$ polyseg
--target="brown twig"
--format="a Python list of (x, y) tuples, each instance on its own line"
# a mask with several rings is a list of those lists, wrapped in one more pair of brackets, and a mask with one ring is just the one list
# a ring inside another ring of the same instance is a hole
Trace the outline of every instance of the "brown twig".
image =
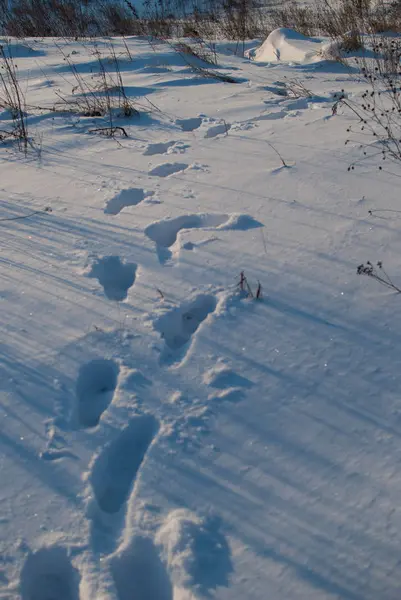
[(115, 126), (111, 127), (105, 127), (93, 129), (92, 129), (87, 132), (91, 134), (98, 133), (99, 133), (108, 137), (114, 137), (117, 131), (120, 131), (122, 136), (127, 138), (129, 137), (126, 131), (123, 127), (119, 126)]

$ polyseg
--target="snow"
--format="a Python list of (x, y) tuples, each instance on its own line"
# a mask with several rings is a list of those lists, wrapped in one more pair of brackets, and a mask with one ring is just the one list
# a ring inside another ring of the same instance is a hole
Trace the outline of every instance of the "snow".
[(248, 56), (257, 62), (276, 62), (280, 61), (298, 63), (308, 63), (317, 61), (320, 57), (319, 52), (321, 48), (321, 41), (314, 38), (307, 37), (293, 30), (286, 28), (280, 28), (272, 31), (262, 45), (255, 49), (248, 51)]
[[(129, 136), (111, 139), (88, 131), (106, 125), (108, 119), (52, 110), (59, 94), (70, 94), (75, 82), (60, 54), (60, 43), (86, 78), (97, 79), (91, 41), (24, 40), (15, 61), (27, 99), (28, 125), (36, 150), (29, 147), (26, 158), (11, 142), (0, 147), (0, 426), (0, 597), (5, 600), (249, 600), (393, 600), (399, 596), (401, 411), (398, 343), (401, 335), (400, 296), (355, 272), (361, 262), (382, 260), (395, 283), (400, 286), (399, 188), (397, 166), (386, 163), (380, 172), (373, 158), (362, 160), (358, 143), (345, 144), (353, 117), (331, 107), (343, 90), (353, 99), (364, 91), (354, 66), (312, 57), (322, 44), (281, 30), (268, 43), (281, 52), (263, 64), (234, 55), (235, 43), (218, 43), (219, 72), (231, 74), (242, 83), (231, 84), (200, 76), (166, 43), (151, 48), (143, 37), (126, 39), (133, 61), (127, 56), (123, 40), (113, 40), (127, 92), (140, 112), (140, 117), (114, 117)], [(305, 95), (294, 97), (294, 81), (303, 83)], [(2, 111), (1, 128), (10, 127), (10, 112)], [(107, 56), (109, 39), (97, 47)], [(254, 297), (248, 297), (242, 271)], [(260, 281), (263, 298), (254, 298)]]

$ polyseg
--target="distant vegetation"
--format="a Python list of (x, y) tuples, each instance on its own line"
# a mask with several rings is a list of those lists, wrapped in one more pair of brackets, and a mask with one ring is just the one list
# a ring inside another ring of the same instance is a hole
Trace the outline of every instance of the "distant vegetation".
[(197, 43), (194, 53), (210, 55), (214, 53), (213, 42), (219, 39), (237, 40), (239, 49), (246, 39), (264, 38), (273, 30), (279, 27), (291, 28), (305, 35), (322, 35), (341, 40), (343, 49), (354, 50), (362, 46), (362, 35), (388, 31), (401, 32), (401, 0), (316, 0), (308, 4), (292, 0), (283, 0), (280, 4), (275, 0), (145, 0), (139, 4), (134, 0), (0, 0), (0, 25), (3, 35), (22, 37), (54, 37), (75, 38), (107, 36), (144, 35), (166, 40), (187, 38)]
[(284, 1), (278, 5), (272, 0), (181, 0), (144, 0), (140, 12), (134, 0), (11, 0), (0, 0), (0, 22), (3, 34), (20, 37), (37, 37), (58, 36), (79, 37), (109, 35), (152, 35), (158, 37), (187, 37), (208, 39), (223, 38), (239, 40), (265, 36), (276, 27), (290, 27), (306, 35), (326, 35), (336, 37), (347, 32), (401, 31), (401, 0), (318, 0), (308, 5), (290, 0)]
[(224, 38), (240, 42), (249, 39), (266, 37), (270, 31), (278, 27), (290, 27), (305, 35), (326, 35), (337, 38), (347, 35), (347, 43), (353, 49), (359, 45), (362, 32), (401, 31), (401, 0), (317, 0), (313, 3), (305, 5), (294, 0), (286, 0), (278, 5), (272, 0), (145, 0), (138, 11), (136, 0), (11, 0), (0, 0), (0, 24), (3, 34), (18, 37), (70, 37), (74, 38), (119, 35), (148, 35), (164, 39), (171, 38), (189, 38), (208, 41)]

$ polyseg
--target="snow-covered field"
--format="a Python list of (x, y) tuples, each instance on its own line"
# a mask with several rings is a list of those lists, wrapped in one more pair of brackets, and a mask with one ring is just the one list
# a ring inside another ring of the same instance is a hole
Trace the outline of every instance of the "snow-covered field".
[[(351, 117), (332, 113), (333, 98), (344, 88), (349, 95), (362, 93), (353, 69), (320, 59), (291, 62), (258, 63), (233, 55), (234, 44), (219, 45), (219, 70), (239, 80), (232, 84), (198, 76), (167, 44), (151, 48), (145, 39), (127, 39), (132, 61), (120, 39), (114, 42), (128, 96), (137, 99), (140, 118), (114, 119), (129, 135), (115, 140), (87, 132), (103, 123), (103, 119), (29, 108), (28, 126), (39, 152), (30, 149), (26, 158), (11, 145), (0, 146), (0, 597), (9, 600), (308, 600), (395, 600), (400, 597), (401, 515), (401, 371), (400, 367), (401, 303), (400, 296), (355, 273), (360, 262), (381, 260), (397, 285), (401, 284), (401, 227), (397, 165), (378, 168), (367, 160), (348, 173), (348, 165), (362, 155), (356, 145), (344, 146)], [(75, 81), (54, 40), (34, 40), (13, 45), (19, 77), (29, 106), (53, 107), (59, 93), (70, 93)], [(63, 42), (63, 49), (85, 77), (97, 76), (90, 43)], [(297, 78), (312, 94), (299, 98), (285, 96), (285, 83)], [(255, 294), (260, 281), (263, 299), (250, 299), (238, 286), (242, 271)], [(8, 126), (9, 114), (3, 110), (0, 129)], [(107, 53), (107, 42), (98, 42), (100, 51)]]

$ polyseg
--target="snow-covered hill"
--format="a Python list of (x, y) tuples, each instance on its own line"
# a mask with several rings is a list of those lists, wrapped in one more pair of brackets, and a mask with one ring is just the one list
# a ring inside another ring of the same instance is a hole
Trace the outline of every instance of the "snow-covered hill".
[[(344, 89), (351, 95), (362, 93), (353, 69), (324, 59), (297, 63), (297, 56), (262, 64), (234, 56), (234, 44), (220, 44), (218, 72), (232, 75), (238, 84), (200, 76), (168, 45), (149, 46), (145, 39), (133, 38), (114, 42), (128, 96), (136, 100), (140, 118), (115, 118), (114, 124), (125, 128), (128, 138), (110, 139), (88, 131), (107, 125), (107, 119), (51, 110), (60, 95), (70, 94), (75, 80), (55, 41), (35, 40), (13, 46), (21, 85), (27, 97), (28, 125), (36, 147), (24, 157), (13, 145), (0, 146), (0, 450), (0, 597), (9, 600), (173, 600), (212, 598), (223, 600), (394, 600), (399, 597), (401, 408), (398, 342), (401, 335), (400, 296), (355, 273), (358, 263), (382, 260), (396, 284), (400, 284), (399, 174), (395, 165), (379, 171), (369, 160), (348, 173), (349, 164), (361, 156), (357, 145), (344, 146), (350, 117), (332, 113), (333, 98)], [(96, 63), (91, 46), (76, 42), (63, 47), (82, 75), (96, 81)], [(286, 95), (288, 81), (298, 80), (311, 92), (297, 99)], [(255, 295), (260, 281), (262, 298), (247, 297), (247, 282)], [(9, 126), (10, 114), (1, 112), (1, 129)], [(101, 52), (108, 53), (108, 42), (97, 42)]]

